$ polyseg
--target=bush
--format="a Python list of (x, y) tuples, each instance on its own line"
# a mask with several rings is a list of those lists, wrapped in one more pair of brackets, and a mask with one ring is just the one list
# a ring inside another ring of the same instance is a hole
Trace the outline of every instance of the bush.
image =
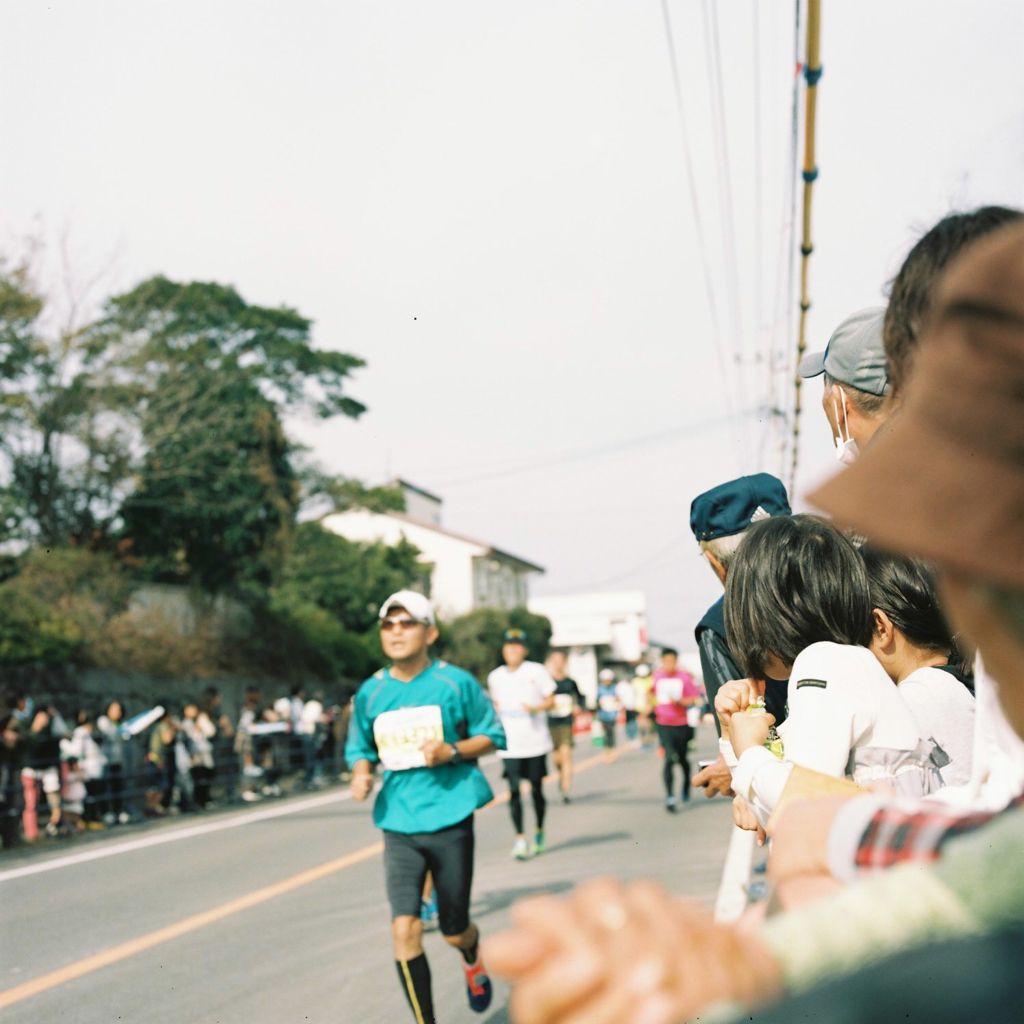
[(438, 656), (468, 671), (484, 685), (490, 671), (502, 663), (501, 651), (505, 631), (511, 628), (523, 629), (529, 640), (529, 660), (543, 661), (549, 653), (552, 630), (550, 622), (546, 617), (533, 614), (523, 606), (512, 609), (480, 608), (448, 622), (443, 628), (436, 648)]

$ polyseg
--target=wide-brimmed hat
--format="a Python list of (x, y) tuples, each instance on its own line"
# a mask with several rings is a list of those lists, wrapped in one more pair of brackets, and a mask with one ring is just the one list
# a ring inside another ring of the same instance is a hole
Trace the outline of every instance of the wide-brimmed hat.
[(809, 495), (812, 502), (877, 545), (932, 560), (944, 568), (1011, 587), (1024, 587), (1024, 225), (1012, 225), (974, 244), (946, 270), (937, 287), (931, 313), (923, 331), (904, 402), (884, 431), (851, 468)]

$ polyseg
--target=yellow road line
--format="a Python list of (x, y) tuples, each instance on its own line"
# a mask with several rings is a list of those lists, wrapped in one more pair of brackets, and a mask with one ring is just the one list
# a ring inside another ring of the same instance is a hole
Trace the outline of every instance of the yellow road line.
[[(21, 984), (0, 992), (0, 1010), (14, 1004), (201, 928), (345, 869), (382, 853), (384, 842), (376, 842), (361, 849), (225, 903), (221, 905), (101, 952)], [(573, 767), (576, 773), (605, 762), (604, 754), (586, 759)], [(507, 792), (495, 798), (483, 810), (505, 803), (510, 798)], [(546, 781), (557, 778), (556, 774), (546, 775)]]

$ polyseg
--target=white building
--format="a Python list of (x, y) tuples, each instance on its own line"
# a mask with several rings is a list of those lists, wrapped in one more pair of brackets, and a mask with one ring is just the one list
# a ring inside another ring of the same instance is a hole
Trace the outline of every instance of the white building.
[(567, 649), (569, 675), (575, 680), (590, 704), (596, 699), (597, 675), (602, 667), (616, 663), (633, 666), (647, 655), (649, 646), (646, 613), (646, 596), (641, 590), (532, 598), (528, 605), (530, 612), (548, 617), (553, 627), (551, 646)]
[(510, 608), (528, 604), (528, 575), (544, 572), (543, 568), (486, 543), (451, 532), (441, 526), (442, 499), (403, 480), (394, 480), (390, 485), (400, 487), (406, 498), (406, 513), (375, 513), (363, 509), (328, 515), (322, 521), (323, 527), (352, 541), (380, 541), (388, 545), (398, 544), (403, 537), (421, 552), (421, 561), (429, 570), (429, 597), (440, 616), (448, 618), (464, 614), (478, 607)]

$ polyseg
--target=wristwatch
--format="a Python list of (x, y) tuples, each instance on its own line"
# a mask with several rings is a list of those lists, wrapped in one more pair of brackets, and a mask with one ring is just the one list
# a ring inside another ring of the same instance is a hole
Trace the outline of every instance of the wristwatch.
[(451, 750), (451, 754), (448, 763), (454, 765), (459, 764), (464, 762), (464, 758), (456, 745), (453, 743), (450, 744)]

